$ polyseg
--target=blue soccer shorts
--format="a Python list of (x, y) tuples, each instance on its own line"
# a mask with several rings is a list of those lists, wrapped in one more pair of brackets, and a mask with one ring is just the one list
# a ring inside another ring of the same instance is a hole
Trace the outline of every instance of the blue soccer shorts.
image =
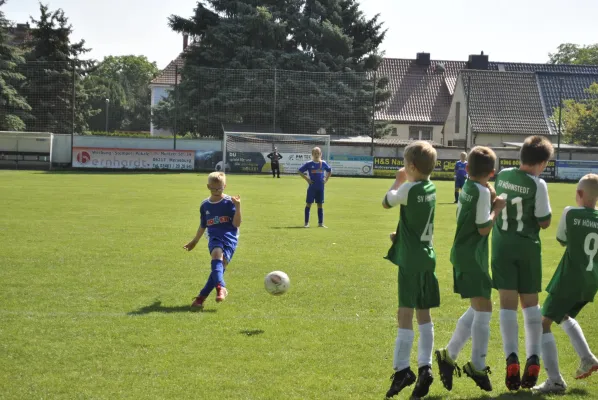
[(319, 204), (323, 204), (324, 202), (324, 188), (315, 188), (313, 184), (308, 187), (306, 198), (306, 203), (309, 204), (315, 203)]
[(455, 188), (458, 189), (462, 189), (466, 180), (466, 177), (459, 177), (458, 175), (455, 179)]
[(228, 265), (230, 263), (233, 257), (234, 253), (236, 249), (236, 244), (228, 243), (219, 238), (210, 238), (208, 244), (210, 255), (214, 249), (218, 248), (222, 249), (224, 259)]

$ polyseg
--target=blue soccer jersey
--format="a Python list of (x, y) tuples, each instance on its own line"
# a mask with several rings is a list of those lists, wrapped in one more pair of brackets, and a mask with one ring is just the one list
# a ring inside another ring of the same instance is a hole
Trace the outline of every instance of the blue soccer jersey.
[(457, 179), (461, 179), (465, 180), (466, 177), (467, 179), (466, 165), (467, 167), (467, 161), (463, 162), (461, 161), (457, 161), (455, 165), (455, 176)]
[(222, 248), (225, 254), (225, 258), (230, 262), (238, 241), (239, 229), (233, 225), (233, 219), (236, 211), (236, 207), (232, 201), (230, 196), (225, 195), (224, 198), (217, 202), (212, 202), (208, 199), (204, 200), (200, 207), (200, 223), (202, 228), (206, 228), (207, 234), (208, 244), (210, 252), (217, 247)]
[(325, 161), (317, 162), (311, 161), (306, 163), (299, 168), (299, 172), (303, 173), (308, 172), (309, 176), (313, 183), (311, 186), (318, 190), (323, 190), (324, 186), (324, 181), (327, 173), (332, 172), (330, 167)]

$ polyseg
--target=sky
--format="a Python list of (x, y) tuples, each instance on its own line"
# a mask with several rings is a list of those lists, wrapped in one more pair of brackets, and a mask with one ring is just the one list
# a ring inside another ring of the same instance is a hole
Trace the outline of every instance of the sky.
[[(489, 56), (490, 61), (535, 62), (542, 63), (548, 61), (548, 54), (555, 51), (560, 43), (589, 44), (598, 43), (598, 25), (595, 18), (598, 13), (598, 0), (503, 0), (499, 1), (473, 0), (360, 0), (361, 8), (368, 18), (378, 14), (388, 32), (381, 48), (388, 58), (415, 58), (417, 52), (428, 52), (434, 60), (466, 60), (470, 54), (478, 54), (482, 51)], [(73, 26), (73, 40), (84, 39), (91, 50), (87, 57), (100, 60), (109, 55), (144, 55), (162, 69), (182, 51), (182, 37), (170, 30), (167, 23), (169, 15), (192, 16), (196, 0), (42, 0), (53, 10), (62, 8)], [(39, 16), (39, 0), (9, 0), (4, 8), (7, 18), (14, 22), (22, 23)]]

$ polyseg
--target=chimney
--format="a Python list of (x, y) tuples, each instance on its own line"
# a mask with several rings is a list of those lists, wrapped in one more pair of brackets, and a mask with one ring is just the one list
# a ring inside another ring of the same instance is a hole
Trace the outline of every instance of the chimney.
[(187, 34), (183, 34), (183, 50), (185, 50), (188, 46), (189, 39), (189, 35)]
[(422, 52), (421, 53), (417, 53), (416, 60), (416, 64), (420, 66), (430, 66), (431, 63), (430, 58), (430, 53), (426, 53)]
[(483, 50), (480, 55), (471, 55), (469, 56), (469, 60), (467, 64), (467, 69), (480, 70), (488, 70), (489, 60), (489, 59), (488, 55), (484, 55), (484, 54)]

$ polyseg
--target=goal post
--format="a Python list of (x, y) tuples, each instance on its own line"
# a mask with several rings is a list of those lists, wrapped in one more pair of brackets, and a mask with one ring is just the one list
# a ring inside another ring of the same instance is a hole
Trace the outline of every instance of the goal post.
[(300, 166), (311, 159), (311, 152), (314, 147), (321, 147), (323, 160), (328, 160), (330, 156), (330, 135), (302, 135), (274, 133), (233, 132), (225, 131), (223, 139), (222, 164), (217, 165), (217, 169), (229, 172), (264, 173), (271, 173), (270, 159), (266, 156), (276, 149), (282, 157), (279, 161), (280, 173), (296, 173)]
[(45, 132), (32, 132), (10, 131), (0, 131), (0, 165), (5, 164), (15, 164), (16, 168), (21, 164), (28, 167), (38, 165), (41, 163), (47, 163), (52, 170), (54, 133)]

